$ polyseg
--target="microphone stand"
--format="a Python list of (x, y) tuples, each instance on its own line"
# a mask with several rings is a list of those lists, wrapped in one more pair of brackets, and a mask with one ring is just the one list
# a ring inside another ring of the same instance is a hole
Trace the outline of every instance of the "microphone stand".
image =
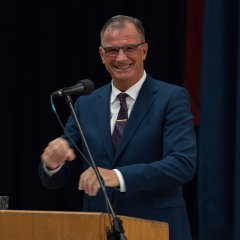
[(77, 125), (77, 127), (79, 131), (88, 153), (92, 167), (96, 175), (104, 195), (105, 201), (106, 199), (107, 207), (109, 208), (112, 218), (113, 224), (111, 229), (107, 228), (106, 231), (107, 236), (107, 240), (127, 240), (127, 239), (124, 235), (124, 230), (122, 224), (122, 220), (118, 217), (116, 215), (113, 209), (106, 191), (105, 185), (103, 180), (96, 165), (89, 148), (77, 117), (72, 104), (72, 99), (70, 95), (65, 95), (65, 99), (67, 103), (70, 108), (72, 114)]

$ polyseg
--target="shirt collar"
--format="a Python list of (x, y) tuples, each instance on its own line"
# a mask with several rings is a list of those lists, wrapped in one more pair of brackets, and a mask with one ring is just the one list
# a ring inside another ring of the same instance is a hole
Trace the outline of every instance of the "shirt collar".
[[(146, 72), (144, 71), (143, 75), (139, 81), (132, 86), (127, 90), (124, 92), (127, 93), (129, 97), (130, 97), (135, 101), (142, 86), (142, 85), (144, 82), (146, 78)], [(113, 103), (115, 100), (118, 94), (122, 92), (116, 88), (113, 84), (113, 83), (112, 81), (112, 86), (111, 101), (109, 102)]]

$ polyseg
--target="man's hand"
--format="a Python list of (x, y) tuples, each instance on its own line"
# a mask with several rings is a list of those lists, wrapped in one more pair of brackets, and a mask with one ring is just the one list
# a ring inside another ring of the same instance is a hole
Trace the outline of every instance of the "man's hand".
[(73, 149), (70, 148), (68, 143), (65, 139), (61, 138), (57, 138), (49, 143), (47, 147), (44, 150), (43, 154), (41, 155), (41, 159), (48, 169), (51, 170), (55, 169), (63, 165), (64, 165), (65, 161), (70, 161), (74, 160), (76, 156), (73, 150)]
[[(100, 185), (97, 178), (95, 173), (92, 168), (91, 166), (90, 168), (89, 168), (81, 174), (79, 182), (79, 190), (83, 190), (84, 192), (90, 196), (95, 196), (97, 193), (100, 187)], [(111, 170), (98, 167), (99, 172), (105, 184), (105, 186), (110, 187), (118, 187), (119, 185), (119, 181), (117, 175), (114, 170)]]

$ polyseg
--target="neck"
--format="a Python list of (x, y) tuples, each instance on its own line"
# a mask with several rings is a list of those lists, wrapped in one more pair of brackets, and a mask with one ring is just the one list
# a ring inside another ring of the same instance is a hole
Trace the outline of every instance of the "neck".
[(141, 77), (139, 78), (138, 78), (134, 80), (127, 80), (117, 79), (113, 79), (113, 85), (119, 90), (123, 92), (124, 92), (134, 85), (139, 81), (140, 81)]

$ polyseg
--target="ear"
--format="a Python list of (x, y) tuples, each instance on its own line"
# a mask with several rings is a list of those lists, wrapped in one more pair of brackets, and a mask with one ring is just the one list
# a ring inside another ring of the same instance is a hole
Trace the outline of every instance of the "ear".
[(142, 47), (143, 56), (143, 60), (145, 60), (147, 56), (148, 48), (148, 43), (145, 43)]
[(99, 51), (103, 64), (105, 63), (104, 58), (104, 51), (102, 47), (100, 45), (99, 50)]

